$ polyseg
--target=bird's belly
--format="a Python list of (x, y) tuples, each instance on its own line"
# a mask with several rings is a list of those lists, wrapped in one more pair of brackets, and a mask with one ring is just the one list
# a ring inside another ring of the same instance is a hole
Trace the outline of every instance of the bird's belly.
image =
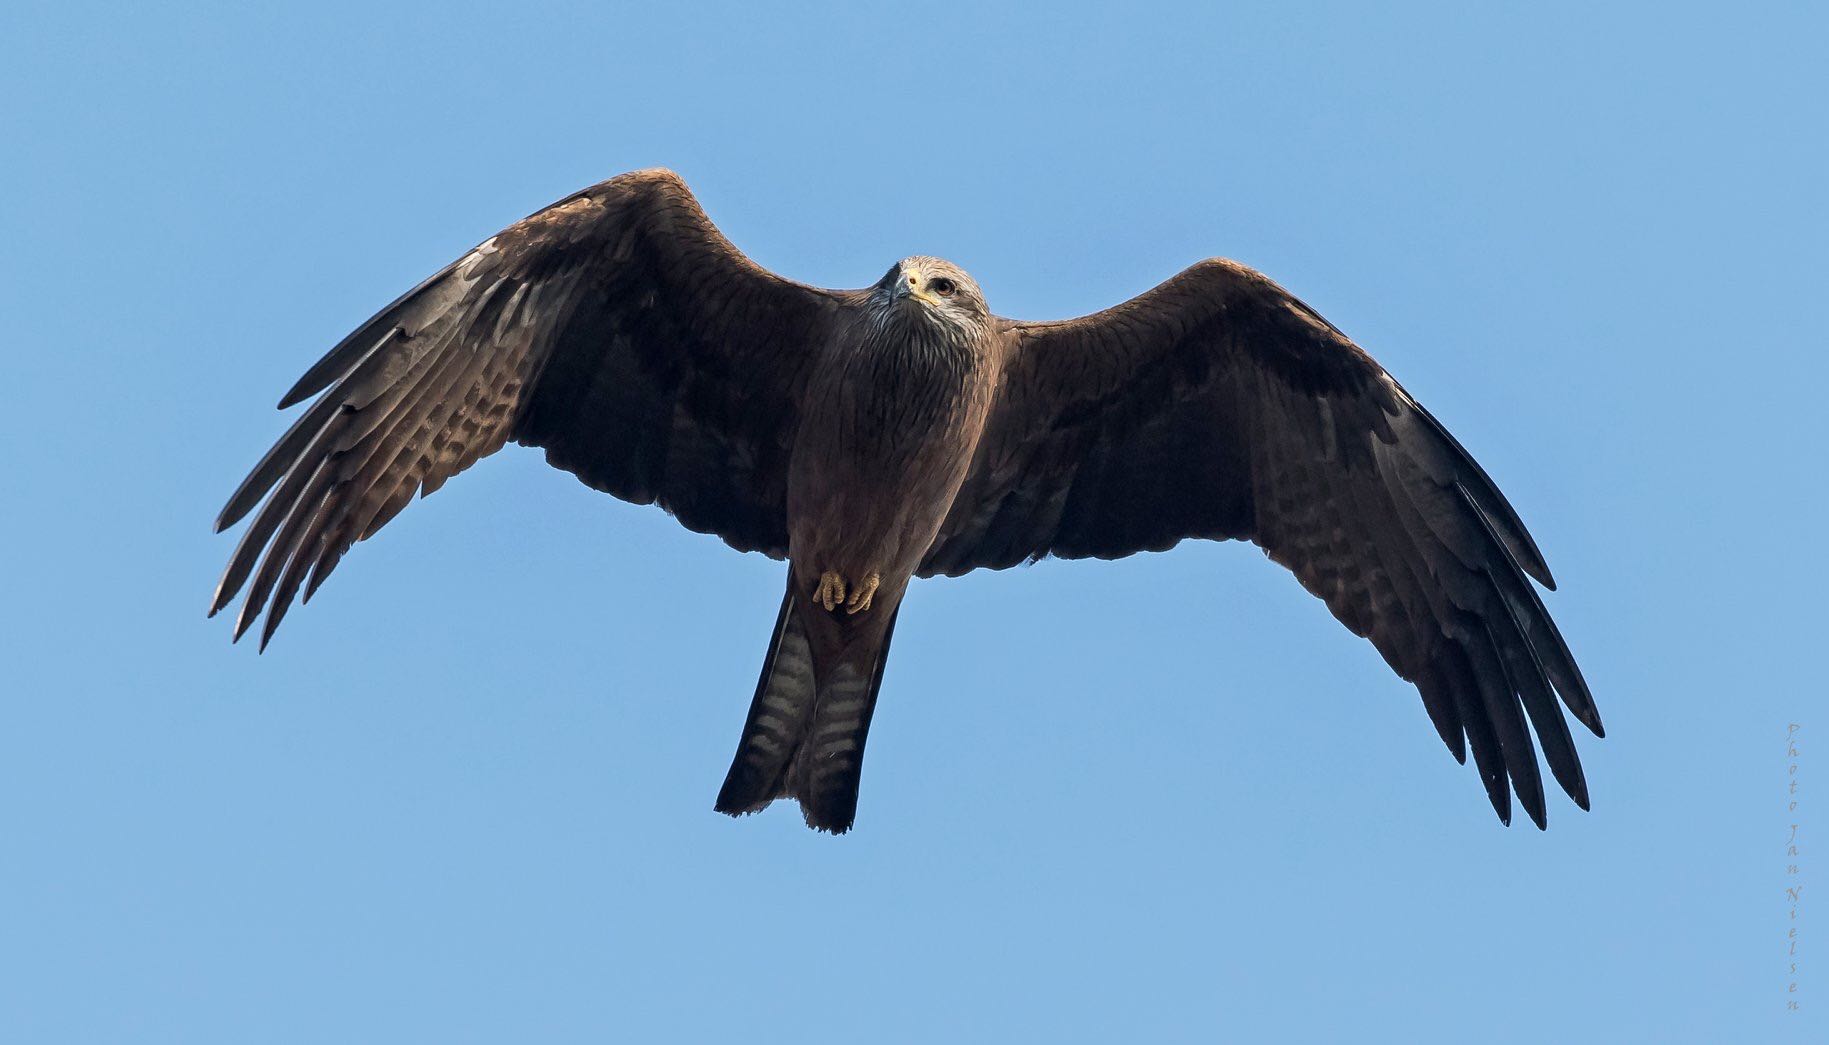
[(976, 433), (957, 395), (927, 399), (905, 395), (877, 402), (863, 397), (834, 412), (836, 424), (807, 444), (820, 449), (796, 456), (789, 483), (788, 512), (791, 560), (815, 570), (835, 569), (847, 576), (910, 574), (927, 550), (946, 515), (968, 468)]

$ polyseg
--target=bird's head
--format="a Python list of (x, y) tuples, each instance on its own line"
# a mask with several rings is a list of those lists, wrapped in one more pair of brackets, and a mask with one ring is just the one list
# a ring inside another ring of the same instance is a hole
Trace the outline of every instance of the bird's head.
[(885, 312), (899, 320), (917, 319), (965, 330), (981, 328), (989, 317), (981, 290), (973, 279), (955, 264), (933, 257), (917, 256), (904, 259), (891, 268), (872, 291)]

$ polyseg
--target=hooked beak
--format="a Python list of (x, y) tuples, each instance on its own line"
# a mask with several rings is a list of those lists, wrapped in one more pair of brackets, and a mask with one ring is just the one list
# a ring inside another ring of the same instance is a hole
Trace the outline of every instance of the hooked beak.
[(898, 302), (911, 297), (924, 303), (931, 304), (932, 300), (923, 290), (924, 281), (920, 272), (914, 269), (904, 269), (897, 278), (892, 290), (892, 297)]

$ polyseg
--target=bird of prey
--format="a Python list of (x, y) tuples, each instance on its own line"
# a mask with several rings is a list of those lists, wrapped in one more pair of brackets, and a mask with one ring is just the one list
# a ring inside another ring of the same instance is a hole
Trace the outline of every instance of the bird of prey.
[(1227, 259), (1204, 260), (1132, 300), (1076, 320), (1026, 323), (993, 315), (977, 283), (957, 266), (930, 256), (905, 257), (864, 290), (825, 290), (759, 268), (725, 239), (672, 171), (625, 173), (572, 195), (499, 232), (384, 308), (329, 351), (280, 400), (282, 410), (317, 397), (232, 494), (216, 522), (220, 532), (256, 510), (212, 598), (212, 615), (248, 590), (234, 630), (237, 639), (266, 611), (262, 648), (299, 592), (307, 600), (355, 542), (373, 535), (404, 506), (510, 441), (544, 449), (549, 463), (626, 502), (660, 505), (686, 527), (788, 562), (786, 587), (761, 675), (716, 810), (738, 816), (793, 797), (811, 827), (839, 834), (853, 826), (865, 743), (895, 623), (910, 580), (1057, 558), (1117, 558), (1194, 538), (1251, 540), (1419, 690), (1430, 721), (1459, 762), (1470, 748), (1493, 808), (1510, 824), (1512, 792), (1540, 828), (1547, 814), (1532, 729), (1555, 781), (1585, 810), (1588, 791), (1560, 702), (1597, 736), (1603, 732), (1589, 689), (1530, 581), (1554, 589), (1549, 569), (1512, 507), (1461, 445), (1356, 343), (1264, 275)]

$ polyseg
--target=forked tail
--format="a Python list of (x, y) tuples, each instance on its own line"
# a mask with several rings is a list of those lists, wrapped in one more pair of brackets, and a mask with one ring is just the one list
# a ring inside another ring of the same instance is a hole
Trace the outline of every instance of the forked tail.
[(758, 811), (780, 796), (798, 799), (808, 826), (838, 834), (848, 830), (854, 822), (864, 748), (900, 599), (880, 599), (872, 610), (855, 618), (825, 610), (807, 599), (798, 597), (791, 577), (743, 734), (715, 807), (720, 812), (737, 815)]

